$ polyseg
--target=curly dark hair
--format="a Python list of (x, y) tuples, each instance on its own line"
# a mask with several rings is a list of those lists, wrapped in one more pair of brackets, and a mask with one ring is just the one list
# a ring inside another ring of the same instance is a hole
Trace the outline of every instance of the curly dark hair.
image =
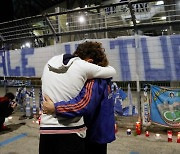
[(84, 60), (86, 60), (88, 58), (93, 59), (93, 63), (97, 65), (105, 67), (106, 66), (109, 64), (108, 60), (104, 51), (104, 48), (102, 48), (102, 44), (99, 42), (86, 41), (86, 42), (79, 44), (76, 50), (73, 54), (75, 56), (77, 56)]

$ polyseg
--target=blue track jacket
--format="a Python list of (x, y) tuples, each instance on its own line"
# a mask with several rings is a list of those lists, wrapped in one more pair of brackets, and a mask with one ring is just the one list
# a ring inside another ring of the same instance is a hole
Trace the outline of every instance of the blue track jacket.
[(56, 113), (57, 116), (69, 117), (84, 116), (85, 123), (88, 129), (87, 130), (87, 137), (90, 141), (95, 142), (101, 144), (109, 143), (115, 140), (115, 130), (114, 126), (115, 124), (114, 111), (114, 107), (112, 95), (110, 85), (110, 79), (96, 79), (92, 80), (88, 80), (79, 94), (79, 95), (67, 102), (63, 101), (55, 103)]

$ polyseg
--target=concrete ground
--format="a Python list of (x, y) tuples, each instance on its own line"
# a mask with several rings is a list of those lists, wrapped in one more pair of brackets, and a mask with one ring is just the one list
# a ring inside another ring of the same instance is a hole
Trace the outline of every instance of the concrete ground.
[[(156, 131), (150, 132), (150, 137), (146, 137), (143, 132), (143, 134), (137, 136), (133, 135), (134, 131), (132, 129), (132, 134), (128, 137), (126, 133), (126, 128), (119, 128), (118, 132), (116, 135), (116, 141), (113, 142), (108, 145), (108, 154), (180, 154), (180, 143), (176, 143), (177, 137), (174, 133), (173, 136), (173, 142), (167, 142), (167, 136), (166, 132), (154, 132)], [(38, 154), (39, 134), (39, 126), (37, 123), (33, 123), (33, 119), (29, 119), (21, 120), (17, 119), (19, 118), (21, 114), (17, 114), (12, 115), (12, 119), (7, 122), (8, 125), (11, 130), (7, 131), (0, 132), (0, 154)], [(156, 139), (155, 136), (156, 133), (160, 133), (161, 137), (160, 139)]]

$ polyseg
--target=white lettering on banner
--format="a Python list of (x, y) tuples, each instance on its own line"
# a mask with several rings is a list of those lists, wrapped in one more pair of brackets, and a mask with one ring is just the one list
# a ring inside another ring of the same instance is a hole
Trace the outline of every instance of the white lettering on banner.
[[(150, 3), (137, 3), (139, 4), (133, 4), (133, 6), (132, 4), (133, 10), (135, 13), (135, 15), (136, 19), (141, 21), (142, 20), (146, 20), (151, 18), (155, 15), (160, 13), (165, 10), (163, 5), (153, 5)], [(131, 17), (130, 9), (129, 8), (127, 4), (125, 4), (123, 5), (107, 7), (106, 6), (105, 11), (106, 15), (116, 14), (120, 16), (121, 16), (122, 19), (130, 19)]]

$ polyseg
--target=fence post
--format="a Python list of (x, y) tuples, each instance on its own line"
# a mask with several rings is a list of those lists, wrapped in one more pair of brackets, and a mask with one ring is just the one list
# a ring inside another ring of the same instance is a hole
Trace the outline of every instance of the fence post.
[(139, 79), (140, 81), (139, 77), (140, 73), (139, 75), (139, 62), (138, 64), (139, 58), (139, 40), (138, 31), (135, 30), (135, 56), (136, 70), (136, 79), (137, 93), (137, 100), (138, 114), (138, 121), (141, 122), (142, 122), (141, 103), (140, 88), (140, 83)]
[(5, 60), (2, 60), (3, 62), (4, 76), (4, 89), (5, 95), (8, 91), (8, 86), (6, 78), (7, 73), (6, 70), (6, 52), (4, 48), (3, 51), (3, 59)]

